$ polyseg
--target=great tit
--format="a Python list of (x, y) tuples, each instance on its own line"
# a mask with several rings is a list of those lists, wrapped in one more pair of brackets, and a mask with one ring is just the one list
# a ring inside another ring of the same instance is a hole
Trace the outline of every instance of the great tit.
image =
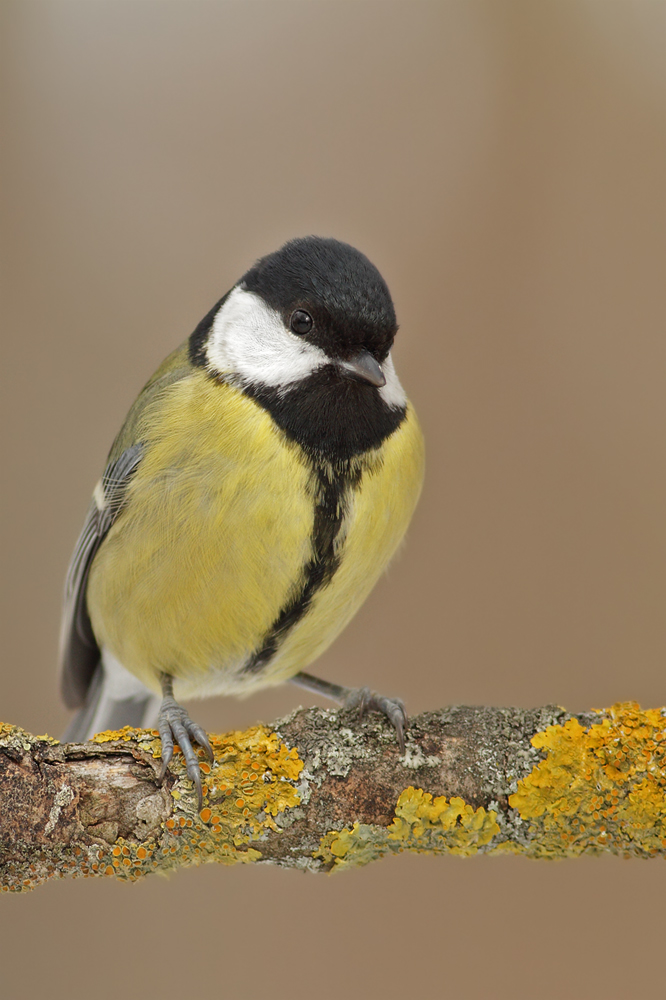
[(66, 585), (61, 642), (62, 690), (67, 706), (80, 709), (64, 738), (81, 742), (102, 729), (158, 724), (162, 745), (162, 778), (178, 742), (201, 804), (200, 770), (193, 741), (213, 756), (206, 734), (175, 700), (222, 694), (243, 694), (288, 680), (345, 704), (384, 713), (394, 726), (402, 749), (407, 718), (401, 701), (323, 681), (304, 672), (350, 621), (386, 567), (404, 535), (422, 487), (423, 441), (417, 419), (396, 375), (390, 352), (398, 326), (390, 293), (380, 273), (361, 252), (332, 238), (298, 238), (259, 260), (209, 312), (186, 341), (163, 362), (134, 403), (112, 447), (71, 561)]

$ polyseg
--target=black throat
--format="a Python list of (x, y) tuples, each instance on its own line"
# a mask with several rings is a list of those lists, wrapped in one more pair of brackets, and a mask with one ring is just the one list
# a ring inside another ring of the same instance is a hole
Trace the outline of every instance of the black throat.
[(333, 365), (325, 365), (289, 391), (280, 390), (266, 386), (243, 385), (243, 392), (268, 411), (277, 425), (284, 431), (288, 438), (301, 446), (314, 461), (323, 459), (332, 463), (344, 462), (380, 446), (400, 425), (405, 418), (406, 407), (388, 407), (375, 387), (345, 376)]

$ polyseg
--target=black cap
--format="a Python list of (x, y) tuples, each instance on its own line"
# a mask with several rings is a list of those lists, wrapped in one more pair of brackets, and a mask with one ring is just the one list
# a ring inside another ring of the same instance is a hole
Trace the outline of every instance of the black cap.
[(329, 238), (311, 236), (292, 240), (277, 251), (260, 259), (241, 279), (240, 286), (260, 296), (267, 304), (280, 313), (288, 329), (295, 310), (305, 311), (314, 319), (312, 330), (304, 334), (304, 338), (323, 349), (330, 358), (347, 358), (364, 348), (380, 361), (387, 357), (397, 330), (395, 311), (387, 285), (378, 270), (365, 255), (348, 244)]

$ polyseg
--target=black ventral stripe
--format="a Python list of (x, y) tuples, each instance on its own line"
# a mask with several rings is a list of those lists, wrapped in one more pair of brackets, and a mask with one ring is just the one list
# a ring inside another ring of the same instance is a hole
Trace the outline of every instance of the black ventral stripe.
[(350, 469), (346, 462), (345, 468), (333, 473), (332, 479), (321, 467), (317, 472), (318, 488), (311, 541), (313, 555), (305, 566), (302, 588), (284, 607), (269, 630), (260, 648), (252, 655), (243, 668), (245, 674), (256, 674), (266, 667), (291, 629), (302, 619), (308, 610), (316, 593), (330, 582), (339, 566), (340, 556), (335, 550), (335, 543), (344, 519), (351, 491), (357, 486), (362, 474), (362, 469)]

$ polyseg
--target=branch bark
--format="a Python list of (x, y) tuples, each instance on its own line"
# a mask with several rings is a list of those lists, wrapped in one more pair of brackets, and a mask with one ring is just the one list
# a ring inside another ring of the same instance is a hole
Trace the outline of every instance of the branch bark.
[(134, 880), (152, 871), (208, 862), (261, 862), (322, 872), (361, 864), (402, 850), (466, 855), (511, 852), (540, 858), (604, 852), (646, 857), (666, 854), (666, 709), (641, 710), (630, 702), (603, 711), (573, 715), (554, 707), (535, 709), (453, 707), (411, 718), (405, 755), (400, 755), (394, 734), (384, 719), (374, 716), (361, 722), (350, 712), (302, 708), (274, 725), (211, 737), (216, 762), (210, 766), (203, 758), (205, 808), (198, 814), (192, 785), (177, 753), (162, 787), (158, 783), (160, 743), (155, 731), (130, 729), (100, 734), (88, 743), (63, 745), (48, 737), (35, 737), (16, 727), (0, 723), (0, 887), (20, 892), (52, 877), (108, 875)]

